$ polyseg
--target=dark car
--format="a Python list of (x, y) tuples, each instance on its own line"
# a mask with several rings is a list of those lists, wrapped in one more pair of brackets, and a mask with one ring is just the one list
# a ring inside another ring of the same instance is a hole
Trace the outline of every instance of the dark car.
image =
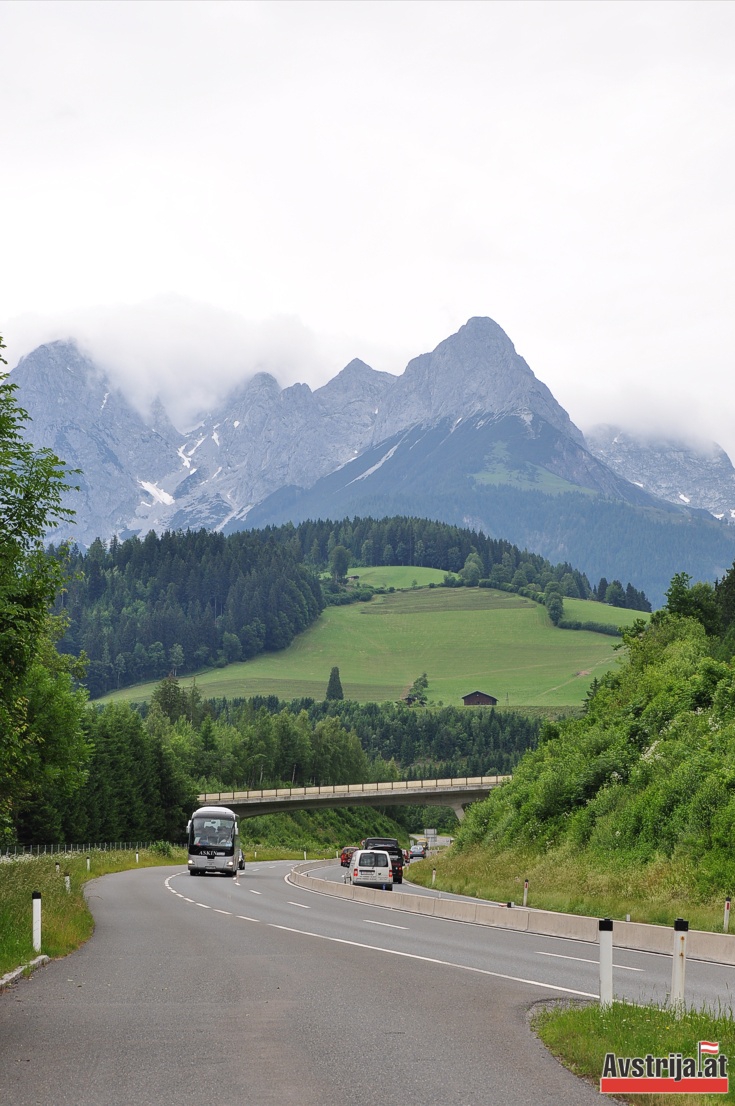
[(404, 855), (401, 847), (396, 838), (378, 837), (365, 838), (361, 846), (366, 849), (377, 849), (386, 851), (390, 855), (392, 864), (393, 881), (394, 885), (403, 882)]
[(341, 853), (340, 864), (344, 867), (349, 867), (351, 858), (357, 849), (357, 847), (348, 846), (350, 847), (344, 847)]
[(424, 859), (427, 855), (427, 848), (425, 844), (416, 843), (411, 846), (410, 853), (410, 859)]

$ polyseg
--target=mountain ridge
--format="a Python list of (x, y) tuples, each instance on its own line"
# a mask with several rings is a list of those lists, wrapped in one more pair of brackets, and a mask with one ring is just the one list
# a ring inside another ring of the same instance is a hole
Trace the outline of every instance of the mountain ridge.
[[(108, 374), (71, 343), (50, 343), (25, 356), (11, 373), (21, 403), (34, 419), (28, 433), (36, 445), (49, 447), (71, 467), (83, 469), (79, 492), (67, 497), (67, 505), (76, 511), (76, 525), (54, 531), (53, 538), (89, 545), (93, 539), (199, 527), (227, 531), (295, 520), (309, 510), (313, 517), (340, 517), (352, 513), (396, 514), (396, 503), (420, 504), (423, 514), (456, 522), (471, 518), (487, 533), (502, 537), (498, 525), (514, 527), (513, 541), (522, 546), (549, 540), (549, 502), (577, 496), (583, 505), (567, 516), (588, 515), (562, 543), (586, 557), (594, 500), (621, 502), (633, 511), (649, 510), (668, 524), (689, 519), (696, 530), (700, 523), (694, 497), (660, 498), (672, 481), (639, 479), (634, 466), (653, 453), (629, 449), (627, 458), (593, 435), (590, 442), (516, 350), (508, 335), (492, 319), (476, 316), (430, 351), (410, 360), (401, 377), (378, 371), (356, 358), (316, 391), (301, 383), (282, 388), (271, 374), (261, 372), (242, 382), (185, 434), (174, 426), (159, 399), (144, 417), (110, 381)], [(707, 550), (698, 574), (708, 578), (724, 568), (731, 535), (714, 539), (707, 529), (697, 548)], [(615, 557), (623, 553), (612, 536), (606, 575), (617, 576)], [(661, 579), (671, 566), (667, 560), (654, 587), (645, 588), (661, 595)], [(665, 465), (665, 449), (658, 449), (658, 469)], [(585, 572), (595, 560), (574, 562)], [(517, 508), (508, 512), (508, 496), (515, 496)], [(720, 472), (730, 460), (721, 450)]]

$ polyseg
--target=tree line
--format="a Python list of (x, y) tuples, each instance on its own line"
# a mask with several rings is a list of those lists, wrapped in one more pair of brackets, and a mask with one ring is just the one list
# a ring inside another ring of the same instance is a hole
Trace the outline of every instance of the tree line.
[(301, 562), (300, 552), (292, 543), (255, 532), (241, 532), (227, 537), (202, 530), (195, 532), (150, 533), (142, 540), (135, 536), (120, 543), (114, 536), (107, 546), (98, 538), (85, 554), (77, 548), (51, 551), (53, 556), (66, 560), (68, 580), (56, 600), (56, 611), (65, 617), (65, 631), (59, 645), (61, 652), (87, 656), (87, 685), (93, 697), (144, 680), (247, 659), (263, 651), (283, 649), (318, 617), (325, 603), (318, 577)]

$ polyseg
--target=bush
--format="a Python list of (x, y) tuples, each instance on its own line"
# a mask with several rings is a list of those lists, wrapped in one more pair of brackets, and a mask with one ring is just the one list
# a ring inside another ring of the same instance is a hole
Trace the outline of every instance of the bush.
[(168, 858), (173, 856), (173, 850), (172, 846), (168, 841), (159, 840), (151, 844), (150, 849), (151, 852), (157, 855)]

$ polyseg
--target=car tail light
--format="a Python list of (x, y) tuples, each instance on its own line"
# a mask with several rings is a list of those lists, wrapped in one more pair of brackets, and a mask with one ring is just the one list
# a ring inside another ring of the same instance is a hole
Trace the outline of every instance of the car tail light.
[(353, 878), (357, 878), (358, 876), (358, 868), (355, 868), (353, 872)]

